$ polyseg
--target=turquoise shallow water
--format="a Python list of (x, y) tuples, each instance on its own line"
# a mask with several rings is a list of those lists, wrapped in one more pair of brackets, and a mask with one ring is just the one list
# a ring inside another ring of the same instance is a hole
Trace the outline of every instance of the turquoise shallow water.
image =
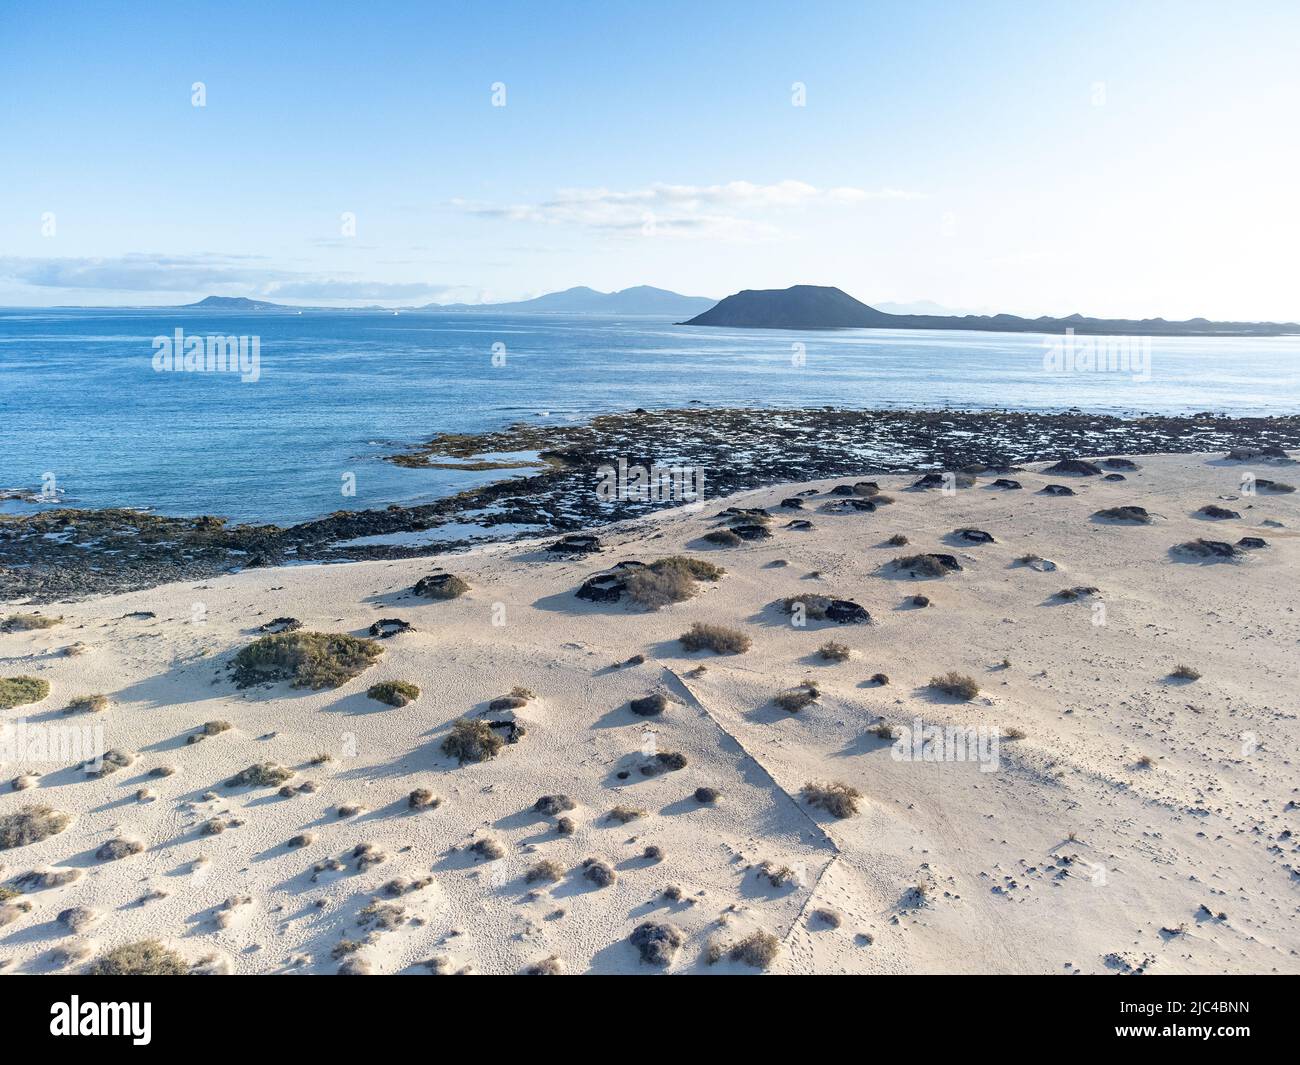
[[(1149, 380), (1132, 373), (1052, 372), (1044, 369), (1045, 338), (1038, 335), (854, 330), (804, 334), (677, 327), (669, 319), (350, 312), (251, 315), (176, 311), (0, 310), (0, 488), (40, 489), (48, 473), (67, 504), (86, 507), (143, 506), (174, 514), (218, 513), (239, 520), (293, 522), (338, 510), (427, 501), (503, 474), (401, 469), (380, 458), (439, 432), (493, 429), (521, 420), (581, 420), (600, 412), (640, 407), (837, 405), (862, 408), (1081, 409), (1114, 413), (1292, 414), (1300, 411), (1300, 338), (1151, 340)], [(181, 328), (189, 336), (221, 335), (259, 337), (259, 379), (244, 383), (236, 373), (155, 372), (153, 339)], [(355, 495), (343, 495), (346, 474), (355, 475)]]

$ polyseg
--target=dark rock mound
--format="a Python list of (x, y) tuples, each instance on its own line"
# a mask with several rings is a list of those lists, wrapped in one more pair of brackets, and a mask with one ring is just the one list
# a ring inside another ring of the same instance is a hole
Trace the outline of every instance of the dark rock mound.
[(1111, 470), (1117, 470), (1136, 471), (1140, 468), (1138, 464), (1126, 458), (1118, 457), (1112, 457), (1104, 460), (1101, 464), (1104, 467)]
[(1042, 472), (1054, 474), (1067, 474), (1081, 476), (1090, 476), (1099, 475), (1103, 472), (1100, 467), (1091, 462), (1076, 458), (1068, 458), (1060, 460), (1052, 465), (1045, 468)]
[(780, 505), (782, 508), (800, 510), (804, 509), (802, 499), (798, 497), (787, 497), (781, 501)]
[(297, 631), (302, 628), (303, 624), (300, 620), (292, 617), (278, 617), (258, 627), (258, 631), (268, 633), (280, 633)]
[(911, 489), (925, 489), (944, 488), (950, 484), (954, 487), (961, 488), (973, 487), (976, 479), (974, 475), (960, 472), (947, 474), (932, 472), (925, 474), (911, 485)]
[(916, 595), (911, 597), (910, 602), (912, 606), (920, 608), (928, 607), (931, 603), (931, 600), (926, 595)]
[(795, 519), (787, 523), (784, 528), (798, 530), (809, 530), (813, 528), (813, 522), (803, 519)]
[(468, 584), (460, 578), (452, 574), (442, 572), (438, 572), (420, 579), (413, 589), (415, 595), (427, 598), (442, 599), (450, 599), (458, 597), (466, 593), (469, 589)]
[(546, 550), (551, 552), (569, 554), (587, 554), (602, 551), (602, 546), (598, 537), (593, 534), (570, 534), (564, 536), (559, 540), (547, 546)]
[(957, 538), (965, 542), (975, 544), (983, 544), (996, 543), (995, 538), (990, 534), (982, 530), (971, 528), (960, 528), (955, 530), (953, 535)]
[(998, 478), (993, 482), (992, 487), (997, 488), (1011, 490), (1018, 490), (1022, 489), (1021, 483), (1017, 480), (1006, 478)]
[(770, 518), (770, 513), (764, 508), (740, 508), (732, 506), (727, 508), (716, 515), (715, 519), (722, 520), (724, 519), (732, 523), (757, 521)]
[(859, 512), (874, 513), (884, 500), (880, 498), (866, 498), (855, 496), (835, 500), (825, 504), (820, 509), (827, 513), (838, 513)]
[(765, 525), (756, 523), (733, 525), (730, 530), (734, 535), (745, 541), (757, 541), (771, 538), (772, 533)]
[(1067, 486), (1056, 484), (1050, 484), (1045, 486), (1041, 489), (1039, 494), (1045, 494), (1055, 496), (1072, 496), (1076, 494), (1073, 489)]
[(838, 624), (868, 624), (872, 621), (868, 611), (858, 604), (850, 600), (833, 599), (826, 610), (826, 618)]
[(1264, 459), (1271, 460), (1292, 461), (1286, 450), (1278, 445), (1265, 445), (1260, 447), (1244, 446), (1234, 447), (1225, 454), (1224, 459), (1228, 461), (1247, 461)]
[(1202, 507), (1196, 511), (1197, 515), (1208, 518), (1217, 520), (1232, 519), (1238, 519), (1242, 516), (1237, 512), (1214, 504), (1210, 504)]
[(1240, 538), (1236, 543), (1236, 547), (1246, 550), (1255, 550), (1268, 547), (1268, 543), (1263, 538), (1250, 536)]
[(368, 632), (370, 636), (380, 638), (389, 638), (401, 633), (413, 631), (412, 625), (404, 620), (395, 618), (384, 618), (377, 621), (369, 627)]
[(1226, 542), (1216, 541), (1200, 538), (1196, 540), (1187, 542), (1174, 546), (1173, 550), (1177, 553), (1193, 557), (1211, 560), (1220, 559), (1233, 559), (1241, 557), (1242, 553), (1239, 549)]
[(1294, 485), (1262, 478), (1257, 478), (1254, 482), (1255, 487), (1259, 490), (1275, 493), (1292, 493), (1296, 491)]
[(1138, 524), (1150, 524), (1152, 519), (1148, 512), (1141, 506), (1131, 505), (1124, 505), (1096, 511), (1093, 517), (1101, 519), (1123, 523)]
[(575, 593), (578, 598), (593, 602), (617, 602), (626, 590), (627, 582), (630, 571), (645, 567), (644, 563), (634, 560), (627, 560), (617, 564), (610, 570), (599, 573), (587, 578)]
[(1122, 474), (1116, 473), (1109, 473), (1103, 476), (1103, 480), (1110, 482), (1121, 482), (1126, 481), (1127, 478)]

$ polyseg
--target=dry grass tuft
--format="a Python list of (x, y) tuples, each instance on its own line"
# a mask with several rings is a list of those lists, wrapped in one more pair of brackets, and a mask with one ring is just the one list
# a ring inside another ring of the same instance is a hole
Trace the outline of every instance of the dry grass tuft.
[(494, 757), (504, 745), (504, 741), (485, 721), (462, 718), (453, 723), (451, 732), (442, 744), (442, 752), (451, 757), (455, 757), (460, 764), (467, 762), (482, 762)]
[(858, 813), (861, 794), (858, 790), (842, 782), (819, 783), (809, 782), (802, 787), (801, 794), (805, 801), (830, 813), (835, 817), (843, 819), (851, 817)]
[(945, 674), (933, 677), (929, 682), (929, 687), (950, 696), (965, 701), (969, 701), (979, 694), (979, 688), (977, 683), (972, 677), (958, 673), (953, 670)]
[(679, 639), (685, 649), (689, 652), (707, 649), (719, 654), (737, 654), (746, 652), (751, 646), (751, 639), (739, 630), (709, 623), (696, 622)]

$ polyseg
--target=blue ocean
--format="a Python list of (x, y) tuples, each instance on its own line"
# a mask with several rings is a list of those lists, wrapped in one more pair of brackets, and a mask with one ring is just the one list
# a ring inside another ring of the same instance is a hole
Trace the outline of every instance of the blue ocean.
[[(338, 510), (426, 502), (509, 473), (397, 468), (381, 458), (442, 432), (496, 429), (517, 421), (577, 421), (605, 411), (691, 406), (1015, 409), (1047, 412), (1072, 408), (1118, 414), (1220, 412), (1239, 416), (1300, 412), (1300, 339), (1152, 339), (1145, 372), (1044, 368), (1051, 337), (1020, 334), (848, 330), (820, 333), (710, 329), (675, 325), (667, 318), (316, 311), (252, 314), (165, 310), (0, 310), (0, 489), (53, 490), (62, 504), (80, 507), (132, 506), (178, 515), (217, 514), (241, 521), (297, 522)], [(256, 341), (257, 373), (158, 367), (159, 338), (173, 338), (179, 328), (185, 337), (244, 337)], [(10, 499), (9, 511), (33, 505)]]

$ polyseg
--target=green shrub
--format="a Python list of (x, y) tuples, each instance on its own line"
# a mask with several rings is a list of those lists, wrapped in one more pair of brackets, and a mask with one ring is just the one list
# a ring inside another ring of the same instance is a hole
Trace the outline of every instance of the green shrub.
[(404, 706), (418, 698), (420, 694), (420, 690), (416, 685), (402, 681), (386, 681), (371, 686), (366, 693), (369, 698), (397, 707)]
[(88, 971), (92, 975), (127, 976), (134, 975), (163, 976), (186, 975), (188, 970), (182, 957), (153, 939), (148, 939), (113, 948), (94, 961)]
[(46, 805), (40, 804), (22, 808), (14, 813), (0, 816), (0, 851), (38, 842), (61, 832), (71, 823), (71, 817)]
[(459, 763), (484, 761), (495, 756), (504, 745), (504, 741), (485, 721), (462, 718), (453, 723), (451, 732), (441, 745), (443, 753), (457, 759)]
[(233, 664), (235, 684), (241, 688), (268, 682), (289, 681), (293, 687), (317, 689), (335, 688), (358, 675), (382, 655), (383, 647), (374, 640), (346, 635), (297, 631), (264, 636), (242, 649), (235, 657)]
[(48, 696), (50, 689), (49, 681), (29, 676), (21, 675), (7, 678), (0, 678), (0, 709), (9, 709), (41, 701)]

